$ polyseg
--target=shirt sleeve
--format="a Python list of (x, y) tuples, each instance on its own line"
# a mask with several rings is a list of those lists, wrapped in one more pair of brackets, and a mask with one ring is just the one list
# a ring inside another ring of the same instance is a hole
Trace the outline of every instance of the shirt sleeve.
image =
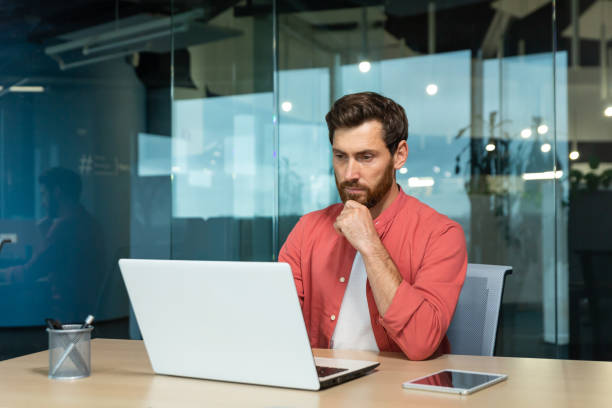
[(380, 318), (380, 322), (394, 341), (402, 350), (407, 357), (413, 360), (422, 360), (430, 357), (438, 348), (445, 336), (454, 312), (465, 277), (467, 266), (467, 255), (464, 233), (457, 223), (448, 224), (430, 236), (421, 265), (416, 274), (413, 285), (405, 279), (401, 282), (391, 303), (384, 316)]
[(288, 263), (291, 268), (301, 308), (303, 308), (304, 298), (304, 291), (301, 266), (301, 249), (304, 226), (304, 218), (301, 218), (291, 232), (281, 249), (279, 253), (278, 261)]

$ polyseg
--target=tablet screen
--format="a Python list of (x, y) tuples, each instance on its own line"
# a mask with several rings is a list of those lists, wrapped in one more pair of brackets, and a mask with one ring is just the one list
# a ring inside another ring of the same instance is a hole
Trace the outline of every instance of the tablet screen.
[(410, 382), (414, 384), (431, 385), (443, 386), (449, 388), (468, 389), (473, 388), (499, 378), (499, 375), (488, 375), (476, 373), (462, 372), (458, 371), (444, 370), (444, 371)]

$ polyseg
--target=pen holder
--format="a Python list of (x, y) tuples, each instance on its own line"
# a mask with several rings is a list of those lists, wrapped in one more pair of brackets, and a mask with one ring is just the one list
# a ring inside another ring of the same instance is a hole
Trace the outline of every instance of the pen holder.
[(91, 332), (94, 326), (89, 326), (85, 328), (75, 324), (76, 325), (62, 325), (63, 329), (59, 330), (47, 328), (49, 335), (49, 378), (54, 379), (75, 379), (88, 377), (91, 371), (90, 348)]

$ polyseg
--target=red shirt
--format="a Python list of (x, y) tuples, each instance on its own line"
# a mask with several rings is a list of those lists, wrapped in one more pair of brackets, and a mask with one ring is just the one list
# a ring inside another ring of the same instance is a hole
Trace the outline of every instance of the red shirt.
[[(378, 347), (382, 351), (402, 351), (409, 359), (420, 360), (428, 358), (434, 354), (450, 352), (450, 345), (446, 336), (465, 277), (467, 262), (465, 238), (461, 227), (455, 222), (412, 197), (407, 195), (400, 189), (399, 195), (373, 222), (382, 242), (403, 278), (390, 306), (383, 317), (379, 313), (368, 281), (366, 285), (366, 294), (373, 331)], [(346, 239), (335, 231), (333, 224), (343, 208), (343, 204), (336, 204), (324, 209), (307, 214), (301, 218), (288, 237), (279, 254), (279, 261), (288, 263), (291, 267), (311, 345), (318, 348), (329, 348), (356, 251)]]

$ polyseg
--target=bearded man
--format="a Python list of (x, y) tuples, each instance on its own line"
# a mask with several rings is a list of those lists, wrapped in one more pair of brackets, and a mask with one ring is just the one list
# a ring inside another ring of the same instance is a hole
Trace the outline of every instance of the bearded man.
[(420, 360), (451, 351), (446, 335), (465, 277), (467, 262), (465, 238), (461, 227), (455, 222), (405, 193), (396, 182), (396, 171), (405, 165), (408, 154), (408, 122), (403, 108), (392, 100), (372, 92), (347, 95), (336, 101), (326, 116), (333, 156), (333, 164), (337, 188), (342, 202), (303, 216), (293, 229), (280, 251), (279, 261), (288, 263), (291, 267), (312, 348), (335, 348), (383, 351), (402, 351), (409, 359)]

